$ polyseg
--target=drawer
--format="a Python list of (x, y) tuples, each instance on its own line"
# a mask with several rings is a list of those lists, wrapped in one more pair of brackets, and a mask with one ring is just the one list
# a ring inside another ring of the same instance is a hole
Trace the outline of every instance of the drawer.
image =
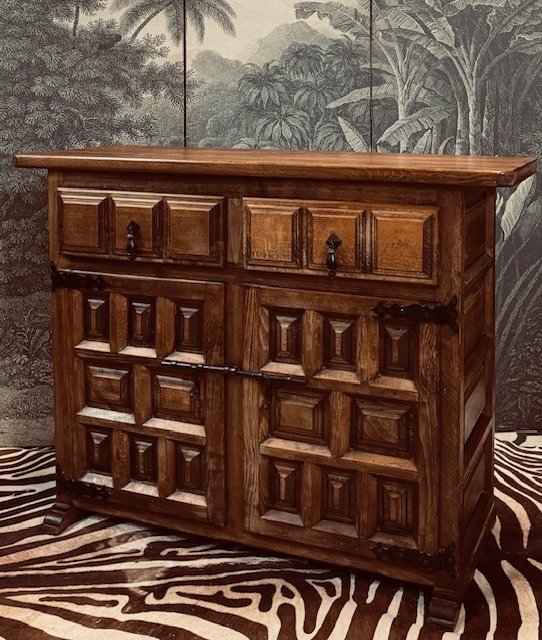
[(244, 214), (245, 266), (250, 269), (259, 269), (302, 272), (315, 275), (329, 275), (338, 277), (410, 281), (436, 284), (438, 268), (438, 208), (433, 206), (369, 204), (360, 202), (340, 202), (261, 199), (244, 199)]
[(70, 188), (59, 188), (58, 193), (58, 219), (60, 252), (74, 256), (101, 256), (114, 259), (171, 262), (186, 264), (222, 266), (224, 253), (223, 229), (224, 213), (224, 198), (212, 196), (191, 196), (136, 192), (115, 192)]

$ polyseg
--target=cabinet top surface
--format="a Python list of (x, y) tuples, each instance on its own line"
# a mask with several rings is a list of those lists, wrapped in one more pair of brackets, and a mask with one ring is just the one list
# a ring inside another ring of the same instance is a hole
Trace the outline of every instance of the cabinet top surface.
[(535, 172), (537, 167), (537, 159), (528, 157), (486, 157), (342, 152), (338, 153), (293, 151), (192, 149), (142, 146), (109, 146), (96, 148), (17, 154), (14, 159), (15, 165), (21, 167), (84, 171), (127, 171), (195, 175), (215, 175), (245, 177), (291, 178), (414, 183), (443, 185), (514, 186)]

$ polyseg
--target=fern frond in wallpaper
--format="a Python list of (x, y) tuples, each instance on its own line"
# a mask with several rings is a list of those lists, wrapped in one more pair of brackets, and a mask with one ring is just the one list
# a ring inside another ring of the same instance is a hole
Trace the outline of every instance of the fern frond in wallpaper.
[[(0, 324), (0, 443), (33, 444), (51, 440), (51, 405), (44, 176), (11, 169), (11, 154), (17, 151), (114, 143), (200, 146), (247, 148), (284, 148), (361, 151), (503, 155), (542, 155), (542, 14), (539, 0), (355, 0), (326, 2), (283, 0), (5, 0), (0, 20), (0, 79), (1, 172), (0, 183), (0, 294), (2, 301)], [(538, 176), (511, 193), (498, 196), (497, 379), (497, 423), (499, 428), (542, 429), (542, 182)]]

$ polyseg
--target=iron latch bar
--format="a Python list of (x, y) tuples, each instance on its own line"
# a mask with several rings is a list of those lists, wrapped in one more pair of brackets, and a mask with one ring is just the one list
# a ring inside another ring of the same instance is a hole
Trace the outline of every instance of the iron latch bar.
[(106, 287), (106, 282), (103, 276), (90, 274), (83, 274), (67, 270), (62, 270), (58, 269), (52, 260), (50, 263), (51, 289), (53, 292), (57, 289), (69, 288), (76, 289), (88, 289), (101, 290)]
[(434, 323), (440, 325), (448, 325), (456, 334), (459, 330), (457, 305), (458, 301), (457, 296), (454, 296), (447, 305), (441, 303), (433, 304), (415, 304), (403, 306), (397, 303), (388, 304), (381, 300), (372, 310), (380, 319), (388, 317), (394, 319), (406, 319), (418, 322)]
[(273, 381), (299, 383), (303, 384), (306, 383), (306, 378), (302, 377), (263, 371), (248, 371), (236, 366), (222, 366), (197, 363), (190, 363), (171, 360), (164, 360), (159, 364), (166, 366), (187, 370), (214, 373), (219, 373), (225, 375), (233, 375), (254, 378), (266, 381)]
[(386, 558), (394, 562), (402, 562), (423, 570), (433, 573), (441, 571), (446, 571), (453, 577), (455, 577), (455, 557), (454, 553), (455, 547), (454, 542), (450, 543), (446, 549), (440, 549), (435, 553), (431, 554), (415, 549), (407, 548), (394, 545), (389, 547), (379, 542), (370, 549), (378, 559)]

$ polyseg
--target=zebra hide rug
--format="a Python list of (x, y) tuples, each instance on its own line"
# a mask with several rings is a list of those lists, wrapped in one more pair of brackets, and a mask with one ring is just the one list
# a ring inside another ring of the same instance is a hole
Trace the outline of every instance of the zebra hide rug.
[(0, 449), (0, 640), (247, 640), (456, 640), (538, 640), (542, 596), (542, 446), (500, 441), (496, 442), (496, 481), (497, 519), (487, 542), (454, 632), (438, 633), (424, 626), (424, 612), (428, 594), (416, 587), (314, 562), (275, 555), (115, 519), (89, 515), (57, 537), (42, 534), (39, 529), (44, 513), (54, 500), (54, 452), (50, 449)]

